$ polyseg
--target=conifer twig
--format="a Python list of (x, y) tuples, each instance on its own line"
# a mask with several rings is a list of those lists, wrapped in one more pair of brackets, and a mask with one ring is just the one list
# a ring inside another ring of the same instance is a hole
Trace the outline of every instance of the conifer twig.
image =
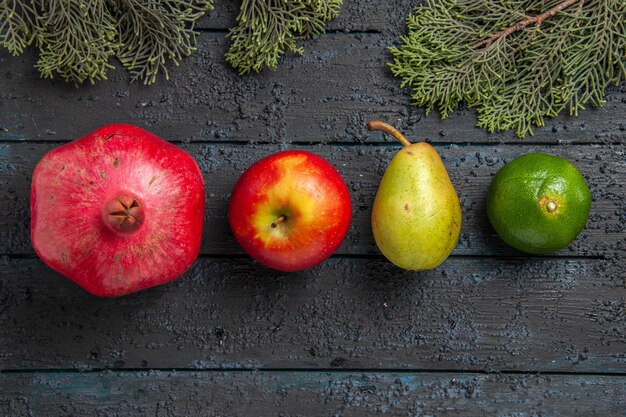
[[(402, 37), (402, 45), (390, 47), (395, 59), (390, 65), (392, 73), (402, 79), (401, 87), (411, 87), (414, 105), (422, 107), (428, 112), (436, 108), (444, 119), (461, 104), (477, 110), (478, 126), (493, 132), (515, 128), (520, 138), (533, 133), (532, 126), (543, 126), (547, 117), (555, 117), (565, 110), (574, 117), (589, 104), (597, 108), (604, 104), (605, 89), (612, 84), (617, 84), (626, 78), (626, 1), (620, 0), (423, 0), (407, 18), (408, 34)], [(575, 12), (567, 13), (562, 11), (577, 4)]]
[(310, 38), (323, 32), (327, 21), (338, 16), (343, 0), (242, 0), (240, 12), (237, 18), (237, 25), (230, 30), (228, 37), (231, 41), (231, 45), (225, 59), (242, 75), (252, 72), (259, 72), (265, 67), (275, 69), (281, 56), (287, 52), (303, 54), (304, 48), (297, 45), (297, 41)]
[(534, 24), (539, 27), (544, 20), (553, 16), (572, 5), (579, 2), (584, 2), (584, 0), (565, 0), (552, 8), (541, 14), (536, 16), (530, 17), (506, 29), (491, 35), (473, 46), (476, 49), (485, 46), (489, 46), (494, 42), (511, 34), (514, 32), (524, 28), (529, 25)]
[(167, 79), (166, 65), (178, 65), (179, 60), (195, 51), (195, 37), (194, 24), (206, 11), (212, 9), (212, 0), (0, 0), (0, 48), (5, 48), (14, 55), (20, 55), (28, 45), (34, 44), (40, 51), (36, 66), (42, 77), (60, 76), (66, 81), (77, 85), (87, 81), (92, 82), (106, 78), (108, 70), (115, 68), (108, 60), (115, 55), (132, 74), (131, 81), (142, 79), (146, 85), (154, 83), (158, 74), (163, 73)]

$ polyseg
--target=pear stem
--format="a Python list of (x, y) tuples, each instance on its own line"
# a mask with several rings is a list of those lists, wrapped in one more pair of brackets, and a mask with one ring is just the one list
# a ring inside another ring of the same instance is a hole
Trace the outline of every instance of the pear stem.
[(404, 146), (408, 146), (412, 143), (398, 130), (392, 126), (384, 122), (380, 121), (369, 121), (366, 126), (368, 130), (373, 131), (381, 131), (390, 135), (400, 142)]
[(282, 215), (278, 217), (271, 225), (272, 228), (276, 228), (282, 221), (286, 220), (286, 216), (284, 215)]

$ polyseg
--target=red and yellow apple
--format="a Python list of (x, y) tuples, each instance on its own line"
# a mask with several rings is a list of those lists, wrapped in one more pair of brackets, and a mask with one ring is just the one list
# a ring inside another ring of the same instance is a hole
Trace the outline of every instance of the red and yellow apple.
[(284, 151), (263, 158), (248, 168), (235, 184), (230, 200), (228, 215), (230, 226), (237, 241), (247, 253), (259, 262), (271, 268), (283, 271), (297, 271), (309, 268), (328, 258), (340, 245), (348, 231), (352, 214), (349, 192), (344, 181), (336, 169), (320, 156), (304, 151)]

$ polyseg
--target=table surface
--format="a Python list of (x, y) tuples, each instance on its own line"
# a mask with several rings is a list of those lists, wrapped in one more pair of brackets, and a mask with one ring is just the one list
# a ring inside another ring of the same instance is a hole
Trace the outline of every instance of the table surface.
[[(359, 416), (370, 414), (409, 416), (451, 415), (552, 416), (626, 415), (626, 155), (626, 83), (609, 89), (604, 107), (550, 120), (531, 137), (519, 140), (513, 132), (490, 134), (475, 127), (475, 112), (461, 108), (446, 120), (410, 105), (410, 95), (388, 71), (389, 48), (405, 30), (404, 19), (416, 1), (346, 0), (341, 17), (331, 22), (327, 33), (305, 43), (305, 56), (286, 55), (277, 70), (240, 78), (224, 61), (227, 29), (233, 25), (239, 3), (220, 0), (201, 24), (197, 52), (171, 71), (171, 81), (159, 80), (154, 86), (130, 85), (127, 73), (118, 67), (107, 81), (75, 88), (58, 80), (39, 80), (33, 49), (17, 59), (0, 50), (0, 319), (0, 416), (46, 415), (167, 416)], [(173, 283), (116, 299), (94, 298), (44, 265), (35, 255), (29, 241), (29, 189), (33, 167), (46, 151), (113, 122), (135, 123), (179, 145), (196, 157), (207, 184), (206, 219), (201, 255), (190, 271)], [(353, 221), (347, 237), (334, 256), (306, 272), (286, 274), (264, 268), (245, 255), (234, 240), (225, 221), (229, 195), (238, 176), (257, 159), (283, 149), (305, 149), (326, 157), (346, 179), (353, 203)], [(463, 222), (460, 240), (451, 257), (434, 271), (404, 272), (383, 259), (374, 244), (369, 221), (374, 195), (385, 168), (398, 147), (391, 138), (365, 130), (369, 119), (388, 120), (412, 138), (430, 141), (442, 156), (462, 202)], [(534, 150), (564, 156), (580, 168), (591, 189), (593, 202), (587, 227), (570, 247), (548, 256), (527, 256), (506, 246), (495, 234), (484, 214), (485, 196), (494, 173), (511, 159)]]

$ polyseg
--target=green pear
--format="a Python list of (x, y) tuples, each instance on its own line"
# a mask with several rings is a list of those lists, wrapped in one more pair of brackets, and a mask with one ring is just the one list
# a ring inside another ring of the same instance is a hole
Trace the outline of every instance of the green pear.
[(424, 270), (436, 268), (449, 256), (458, 241), (460, 232), (462, 213), (459, 199), (439, 154), (432, 146), (424, 142), (411, 144), (398, 130), (383, 122), (373, 121), (367, 124), (368, 130), (380, 130), (393, 136), (404, 146), (391, 161), (379, 185), (372, 212), (372, 229), (377, 246), (387, 259), (399, 267), (410, 270)]

